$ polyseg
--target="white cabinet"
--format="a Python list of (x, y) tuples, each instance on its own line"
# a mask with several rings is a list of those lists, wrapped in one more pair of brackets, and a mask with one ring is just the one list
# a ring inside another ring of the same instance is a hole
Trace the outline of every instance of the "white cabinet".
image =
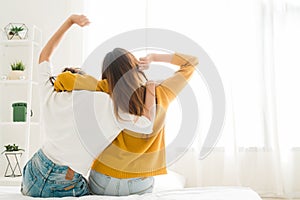
[[(20, 148), (25, 150), (21, 157), (20, 164), (22, 168), (30, 157), (37, 151), (41, 142), (40, 119), (40, 112), (37, 76), (37, 72), (38, 56), (40, 52), (40, 47), (41, 33), (38, 28), (34, 27), (28, 29), (32, 34), (28, 40), (4, 40), (0, 41), (0, 151), (5, 150), (4, 145), (11, 144), (17, 144)], [(21, 177), (3, 177), (8, 163), (4, 155), (5, 154), (0, 154), (0, 185), (19, 185), (21, 181)], [(25, 102), (27, 105), (26, 121), (20, 122), (14, 122), (13, 117), (13, 110), (12, 103)], [(11, 70), (10, 64), (17, 61), (22, 61), (25, 65), (24, 75), (18, 80), (6, 80)]]

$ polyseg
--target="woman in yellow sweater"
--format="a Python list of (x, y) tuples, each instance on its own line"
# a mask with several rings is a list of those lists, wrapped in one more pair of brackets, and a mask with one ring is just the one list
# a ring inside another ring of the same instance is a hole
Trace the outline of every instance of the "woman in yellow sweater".
[(58, 76), (54, 86), (57, 91), (67, 91), (80, 89), (104, 91), (110, 94), (115, 106), (115, 113), (118, 117), (118, 109), (140, 116), (143, 110), (145, 87), (143, 87), (146, 77), (142, 71), (147, 68), (151, 62), (164, 62), (179, 66), (180, 68), (174, 75), (157, 85), (155, 89), (156, 101), (156, 115), (153, 128), (153, 132), (149, 135), (141, 134), (124, 129), (104, 151), (94, 161), (89, 178), (90, 189), (94, 194), (122, 196), (120, 195), (139, 194), (152, 191), (153, 183), (153, 176), (167, 173), (166, 168), (165, 141), (164, 132), (166, 111), (169, 105), (186, 85), (199, 61), (195, 57), (178, 53), (172, 54), (150, 54), (142, 58), (138, 61), (130, 52), (120, 48), (116, 48), (105, 56), (103, 63), (102, 80), (95, 82), (92, 77), (77, 74), (65, 73)]

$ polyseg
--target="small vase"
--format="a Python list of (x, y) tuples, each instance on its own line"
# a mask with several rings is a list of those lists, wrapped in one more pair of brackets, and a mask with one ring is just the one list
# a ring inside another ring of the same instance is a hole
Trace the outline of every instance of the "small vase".
[(25, 79), (25, 76), (24, 71), (18, 70), (14, 70), (10, 72), (8, 76), (8, 79), (11, 80), (21, 80)]

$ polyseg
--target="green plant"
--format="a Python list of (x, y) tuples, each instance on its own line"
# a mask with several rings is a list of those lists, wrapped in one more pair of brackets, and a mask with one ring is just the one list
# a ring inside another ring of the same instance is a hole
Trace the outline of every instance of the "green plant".
[(8, 144), (8, 145), (3, 146), (5, 147), (5, 149), (2, 153), (6, 152), (21, 151), (26, 151), (24, 149), (20, 149), (18, 145), (17, 147), (14, 143), (13, 145)]
[(17, 61), (11, 64), (11, 68), (13, 71), (16, 70), (24, 71), (25, 70), (25, 66), (22, 61)]
[(12, 26), (9, 33), (11, 35), (19, 35), (17, 34), (25, 29), (22, 27)]

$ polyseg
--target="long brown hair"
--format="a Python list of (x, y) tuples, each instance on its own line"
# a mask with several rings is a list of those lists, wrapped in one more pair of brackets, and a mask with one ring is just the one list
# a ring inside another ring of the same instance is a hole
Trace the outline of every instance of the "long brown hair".
[(133, 54), (126, 50), (121, 48), (115, 48), (112, 52), (107, 53), (103, 61), (102, 75), (102, 79), (107, 79), (109, 87), (109, 93), (112, 98), (114, 105), (114, 110), (117, 117), (120, 118), (118, 114), (119, 109), (125, 112), (139, 116), (141, 116), (144, 110), (145, 92), (145, 88), (146, 87), (142, 86), (143, 80), (143, 76), (147, 81), (147, 79), (144, 73), (138, 70), (138, 61)]

